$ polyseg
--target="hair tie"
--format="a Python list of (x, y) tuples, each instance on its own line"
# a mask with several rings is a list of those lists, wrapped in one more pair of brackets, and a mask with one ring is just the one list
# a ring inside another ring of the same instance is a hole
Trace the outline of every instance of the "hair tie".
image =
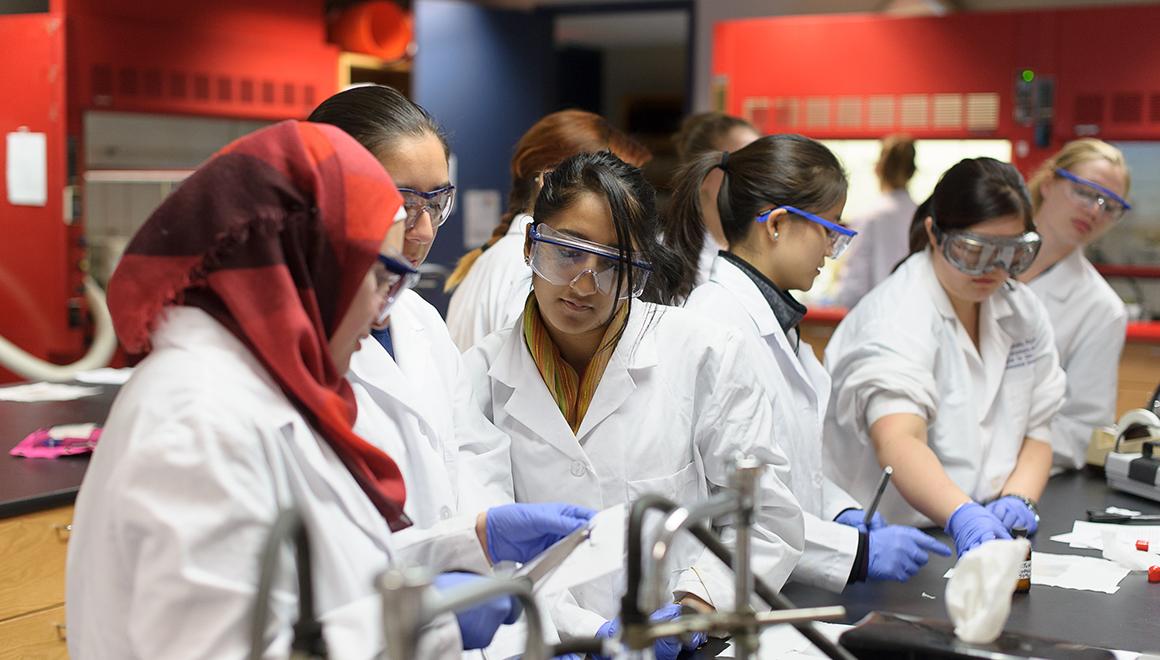
[(728, 173), (727, 164), (729, 159), (730, 153), (729, 151), (722, 151), (721, 161), (715, 166), (718, 167), (724, 172)]

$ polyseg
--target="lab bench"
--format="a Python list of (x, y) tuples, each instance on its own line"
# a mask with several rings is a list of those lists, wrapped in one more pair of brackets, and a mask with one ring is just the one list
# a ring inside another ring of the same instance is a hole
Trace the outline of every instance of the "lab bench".
[[(7, 451), (35, 428), (57, 424), (104, 421), (118, 388), (104, 386), (101, 395), (67, 402), (31, 403), (0, 402), (0, 519), (0, 658), (67, 658), (64, 601), (65, 559), (74, 501), (88, 463), (86, 456), (43, 461), (9, 456)], [(1034, 586), (1030, 594), (1015, 597), (1008, 629), (1108, 647), (1133, 650), (1160, 649), (1160, 638), (1153, 629), (1160, 617), (1160, 585), (1149, 585), (1142, 574), (1134, 573), (1125, 578), (1115, 595)], [(841, 596), (791, 583), (783, 591), (799, 606), (845, 604), (850, 624), (874, 609), (946, 619), (944, 573), (954, 560), (932, 555), (930, 563), (908, 583), (869, 583), (850, 586)], [(1049, 541), (1050, 536), (1071, 530), (1072, 522), (1087, 511), (1113, 505), (1148, 512), (1160, 512), (1160, 504), (1108, 490), (1101, 477), (1086, 472), (1053, 477), (1040, 503), (1043, 519), (1034, 543), (1037, 551), (1098, 556), (1095, 551), (1071, 550), (1067, 545)]]
[(24, 403), (0, 402), (0, 510), (0, 660), (23, 658), (54, 659), (67, 657), (64, 605), (66, 552), (72, 519), (72, 506), (88, 463), (87, 455), (53, 460), (26, 459), (9, 455), (8, 451), (34, 429), (57, 424), (104, 421), (118, 388), (105, 386), (99, 395), (66, 402)]
[[(1160, 635), (1155, 627), (1160, 620), (1160, 584), (1149, 584), (1145, 573), (1133, 572), (1122, 580), (1117, 594), (1109, 594), (1033, 585), (1029, 594), (1014, 595), (1006, 630), (1118, 650), (1143, 651), (1160, 651)], [(840, 604), (847, 609), (847, 623), (855, 623), (867, 614), (876, 610), (947, 620), (945, 593), (948, 580), (942, 577), (954, 563), (954, 557), (942, 557), (931, 554), (929, 563), (906, 583), (879, 582), (850, 585), (841, 596), (790, 582), (782, 593), (801, 607)], [(1067, 544), (1051, 541), (1051, 536), (1071, 531), (1075, 519), (1086, 520), (1086, 510), (1115, 506), (1148, 513), (1160, 513), (1160, 503), (1109, 490), (1101, 476), (1086, 471), (1052, 477), (1039, 503), (1041, 518), (1039, 530), (1032, 542), (1035, 551), (1056, 554), (1072, 554), (1100, 557), (1100, 551), (1070, 548)], [(953, 548), (953, 540), (937, 530), (932, 534)]]

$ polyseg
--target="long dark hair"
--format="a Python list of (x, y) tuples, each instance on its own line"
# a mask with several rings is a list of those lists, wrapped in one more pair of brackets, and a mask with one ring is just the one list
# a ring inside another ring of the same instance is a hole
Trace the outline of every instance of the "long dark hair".
[(772, 205), (788, 204), (805, 210), (820, 212), (832, 207), (845, 197), (848, 184), (842, 166), (832, 152), (820, 143), (800, 135), (768, 135), (729, 155), (723, 166), (723, 152), (709, 152), (695, 158), (679, 170), (675, 176), (675, 191), (664, 221), (664, 235), (667, 244), (676, 251), (681, 263), (681, 270), (674, 292), (678, 298), (687, 298), (695, 283), (700, 253), (704, 243), (705, 227), (699, 200), (699, 191), (706, 176), (714, 168), (721, 167), (724, 173), (717, 203), (725, 238), (730, 244), (743, 240), (751, 229), (756, 214)]
[(438, 138), (442, 144), (446, 156), (450, 157), (450, 147), (445, 134), (433, 117), (423, 108), (392, 87), (383, 85), (369, 85), (348, 89), (325, 99), (310, 115), (306, 121), (328, 124), (338, 127), (356, 139), (360, 144), (377, 157), (393, 147), (398, 139), (405, 136), (416, 137), (432, 135)]
[(655, 190), (646, 180), (639, 169), (628, 164), (609, 151), (579, 154), (566, 159), (546, 175), (534, 207), (535, 223), (549, 221), (574, 204), (578, 196), (586, 192), (593, 193), (608, 201), (621, 261), (617, 266), (617, 288), (613, 295), (619, 300), (621, 293), (634, 287), (633, 269), (624, 264), (632, 256), (649, 262), (653, 269), (642, 296), (647, 301), (668, 304), (672, 301), (672, 287), (679, 270), (679, 262), (675, 254), (657, 240), (659, 225), (656, 209)]
[(1022, 217), (1026, 231), (1033, 231), (1032, 204), (1022, 177), (1013, 165), (987, 157), (960, 160), (942, 175), (933, 192), (916, 210), (910, 229), (909, 239), (910, 255), (923, 250), (929, 243), (924, 220), (929, 215), (941, 231), (963, 230), (989, 219), (1010, 215)]
[(755, 133), (760, 133), (749, 121), (719, 112), (703, 112), (686, 117), (682, 122), (678, 131), (672, 139), (677, 152), (678, 160), (682, 165), (699, 154), (709, 151), (720, 150), (720, 142), (730, 131), (736, 128), (750, 129)]
[(530, 211), (534, 202), (540, 173), (550, 169), (568, 157), (585, 152), (609, 151), (633, 166), (641, 167), (652, 158), (650, 150), (627, 134), (611, 125), (604, 117), (590, 112), (578, 110), (564, 110), (549, 114), (538, 121), (516, 143), (511, 163), (512, 186), (509, 195), (507, 208), (486, 244), (467, 253), (460, 259), (445, 285), (446, 290), (451, 291), (465, 278), (479, 256), (507, 233), (515, 216)]

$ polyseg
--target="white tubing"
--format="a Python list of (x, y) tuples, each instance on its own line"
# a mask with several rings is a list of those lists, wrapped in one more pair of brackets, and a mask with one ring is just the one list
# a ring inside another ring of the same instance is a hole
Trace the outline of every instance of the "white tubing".
[(56, 382), (72, 380), (77, 372), (107, 366), (117, 347), (117, 341), (103, 290), (91, 277), (86, 276), (84, 281), (86, 298), (95, 322), (95, 335), (93, 343), (87, 354), (77, 361), (69, 365), (57, 365), (38, 358), (28, 353), (4, 338), (0, 336), (0, 366), (29, 380)]

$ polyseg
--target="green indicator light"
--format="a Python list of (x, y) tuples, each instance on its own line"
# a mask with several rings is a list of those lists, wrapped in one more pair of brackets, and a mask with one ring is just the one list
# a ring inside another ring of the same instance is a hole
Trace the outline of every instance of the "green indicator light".
[(1021, 72), (1021, 77), (1024, 82), (1029, 83), (1033, 81), (1035, 77), (1034, 70), (1026, 69)]

